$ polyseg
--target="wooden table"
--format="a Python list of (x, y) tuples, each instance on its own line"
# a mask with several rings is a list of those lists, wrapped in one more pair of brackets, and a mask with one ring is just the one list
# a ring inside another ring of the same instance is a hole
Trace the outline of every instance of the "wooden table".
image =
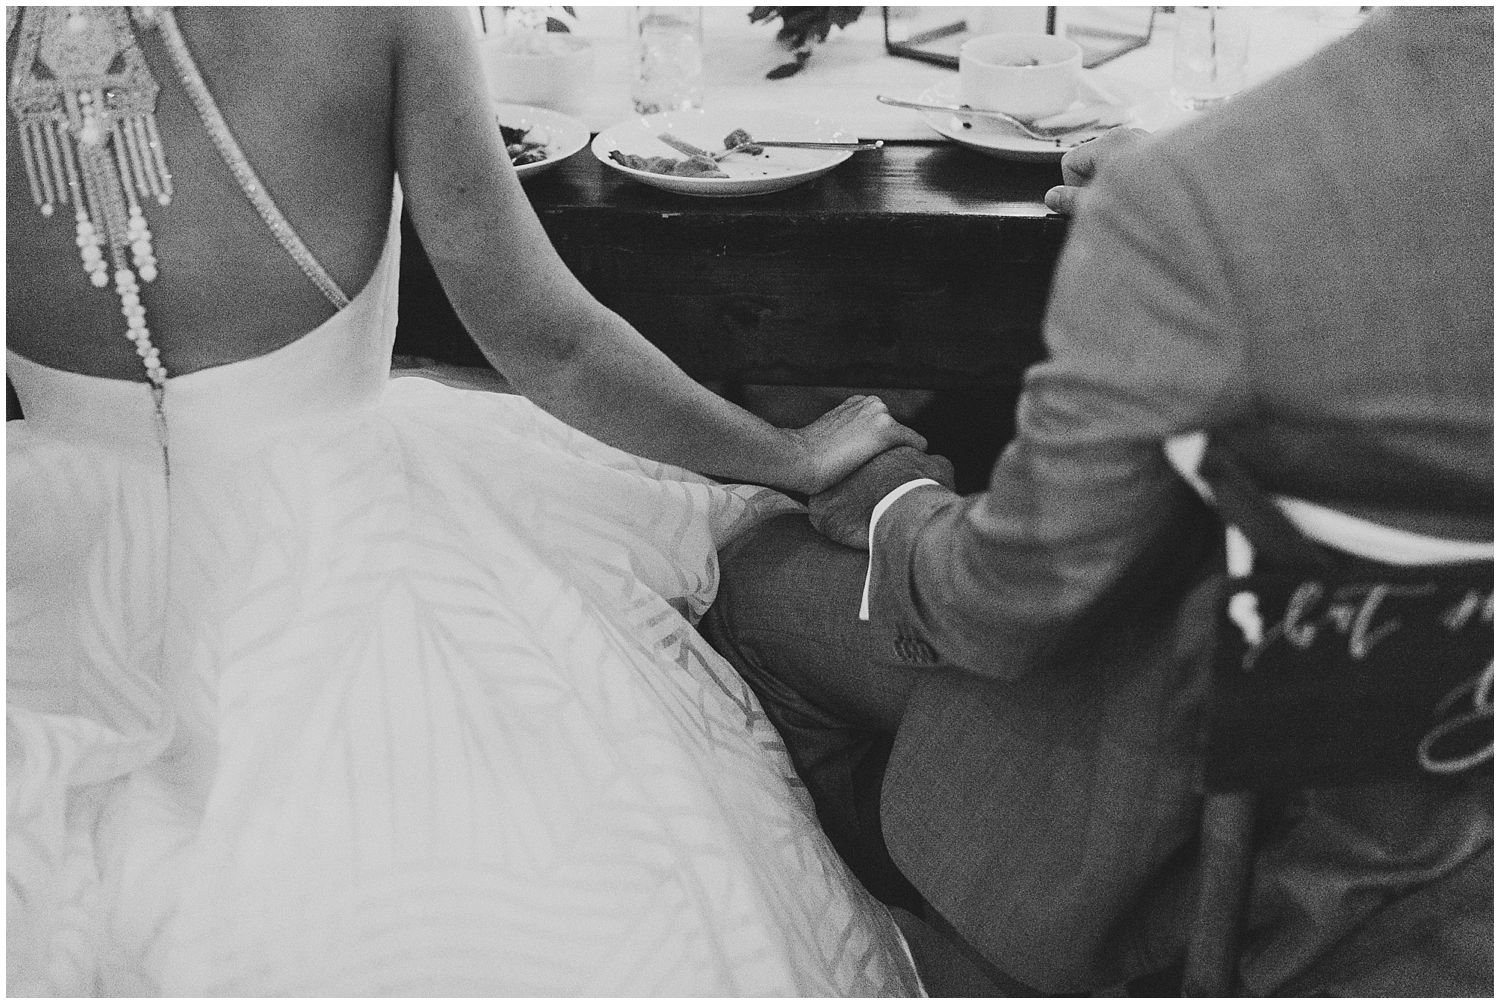
[[(1002, 163), (951, 145), (911, 144), (855, 156), (830, 174), (785, 192), (735, 199), (694, 198), (643, 187), (600, 166), (586, 150), (526, 186), (559, 253), (589, 289), (699, 379), (746, 383), (963, 389), (1013, 386), (1022, 369), (1039, 358), (1038, 325), (1066, 223), (1040, 205), (1040, 196), (1058, 177), (1056, 166)], [(410, 229), (403, 258), (400, 351), (477, 362)]]
[[(709, 103), (773, 102), (777, 106), (852, 117), (860, 136), (889, 140), (880, 154), (857, 154), (827, 176), (782, 193), (723, 200), (674, 195), (637, 184), (601, 166), (587, 150), (526, 184), (530, 197), (561, 256), (596, 297), (625, 317), (692, 375), (734, 396), (746, 385), (923, 389), (931, 392), (913, 423), (958, 463), (966, 485), (976, 488), (1010, 431), (1021, 373), (1044, 355), (1038, 331), (1067, 222), (1047, 212), (1041, 196), (1061, 179), (1056, 166), (998, 161), (940, 140), (915, 115), (874, 103), (878, 91), (914, 94), (953, 71), (883, 55), (877, 16), (833, 34), (801, 75), (768, 83), (763, 71), (780, 59), (767, 31), (745, 25), (744, 11), (710, 11), (712, 58), (707, 60)], [(398, 353), (483, 365), (448, 306), (409, 226), (405, 232)], [(579, 8), (590, 18), (599, 55), (594, 101), (576, 113), (595, 129), (628, 115), (628, 48), (619, 10)], [(1253, 51), (1257, 80), (1301, 59), (1327, 40), (1305, 16), (1271, 11)], [(1108, 72), (1150, 93), (1165, 92), (1170, 72), (1171, 18), (1164, 18), (1152, 44), (1110, 63)]]
[[(828, 175), (784, 192), (736, 199), (701, 199), (648, 188), (606, 169), (586, 150), (527, 184), (528, 193), (561, 256), (596, 297), (627, 319), (693, 376), (736, 396), (744, 385), (933, 389), (915, 424), (957, 462), (974, 488), (1011, 432), (1011, 418), (1022, 372), (1043, 355), (1039, 332), (1053, 267), (1067, 230), (1064, 218), (1047, 213), (1040, 196), (1059, 179), (1057, 166), (1002, 162), (950, 144), (899, 143), (876, 153), (858, 154)], [(451, 310), (409, 224), (404, 232), (398, 353), (482, 366), (484, 362)]]

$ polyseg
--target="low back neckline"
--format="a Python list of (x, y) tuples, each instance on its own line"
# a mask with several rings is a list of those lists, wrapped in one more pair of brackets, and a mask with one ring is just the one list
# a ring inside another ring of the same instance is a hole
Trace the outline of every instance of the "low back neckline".
[[(388, 381), (399, 294), (401, 187), (393, 182), (392, 203), (384, 249), (372, 275), (349, 305), (306, 333), (268, 352), (170, 377), (161, 407), (170, 426), (173, 467), (187, 451), (232, 449), (296, 422), (327, 417), (332, 412), (374, 404)], [(91, 375), (46, 366), (7, 348), (7, 365), (28, 429), (75, 443), (83, 442), (161, 462), (155, 403), (144, 381)]]
[(245, 155), (207, 86), (183, 37), (170, 7), (162, 7), (153, 16), (184, 90), (219, 155), (272, 234), (308, 278), (338, 310), (344, 309), (350, 301), (338, 284), (307, 247), (278, 206)]
[(367, 282), (351, 301), (297, 235), (244, 155), (207, 88), (169, 8), (154, 11), (154, 21), (184, 89), (218, 153), (275, 238), (337, 311), (320, 324), (271, 351), (177, 375), (169, 371), (161, 382), (98, 376), (46, 366), (7, 348), (8, 370), (29, 430), (75, 442), (89, 442), (118, 451), (164, 460), (169, 426), (173, 457), (184, 449), (227, 446), (306, 418), (375, 401), (389, 375), (389, 360), (394, 341), (399, 272), (401, 192), (399, 179), (393, 179), (390, 213), (383, 251)]

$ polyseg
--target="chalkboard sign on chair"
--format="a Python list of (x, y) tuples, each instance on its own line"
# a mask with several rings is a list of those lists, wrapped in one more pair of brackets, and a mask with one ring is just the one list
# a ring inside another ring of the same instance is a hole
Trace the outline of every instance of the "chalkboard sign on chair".
[[(1233, 996), (1234, 970), (1249, 883), (1257, 794), (1459, 773), (1493, 763), (1493, 544), (1421, 540), (1295, 500), (1273, 499), (1256, 488), (1232, 459), (1196, 435), (1168, 444), (1169, 459), (1225, 521), (1227, 580), (1220, 612), (1212, 694), (1206, 717), (1205, 773), (1197, 906), (1181, 988), (1186, 996)], [(1351, 530), (1389, 544), (1384, 550), (1334, 545)]]

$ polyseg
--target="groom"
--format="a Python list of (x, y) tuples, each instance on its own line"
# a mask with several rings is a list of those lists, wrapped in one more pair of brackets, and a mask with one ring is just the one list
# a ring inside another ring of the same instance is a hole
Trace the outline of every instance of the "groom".
[[(1017, 435), (998, 461), (987, 493), (955, 496), (942, 462), (904, 449), (881, 456), (811, 504), (811, 521), (783, 516), (725, 553), (723, 587), (705, 630), (760, 693), (836, 845), (877, 895), (930, 916), (997, 969), (1047, 993), (1082, 993), (1169, 968), (1180, 957), (1196, 821), (1196, 727), (1205, 689), (1218, 525), (1165, 464), (1160, 444), (1179, 432), (1210, 429), (1272, 490), (1317, 500), (1409, 531), (1475, 540), (1493, 539), (1493, 12), (1487, 8), (1395, 8), (1257, 91), (1163, 139), (1069, 154), (1076, 163), (1114, 155), (1096, 186), (1049, 195), (1081, 206), (1057, 273), (1045, 328), (1050, 359), (1029, 372), (1017, 411)], [(1261, 939), (1240, 972), (1251, 991), (1270, 994), (1307, 970), (1319, 954), (1415, 883), (1473, 865), (1493, 839), (1491, 788), (1466, 778), (1437, 791), (1399, 785), (1314, 796), (1288, 834), (1286, 867), (1267, 869), (1254, 902)], [(1385, 886), (1331, 865), (1363, 853), (1380, 855)]]

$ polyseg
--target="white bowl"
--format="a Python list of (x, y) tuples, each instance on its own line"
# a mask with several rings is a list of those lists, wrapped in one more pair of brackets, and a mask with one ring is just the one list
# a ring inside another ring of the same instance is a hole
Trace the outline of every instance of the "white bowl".
[(592, 87), (594, 53), (587, 40), (563, 33), (550, 33), (546, 39), (556, 48), (552, 51), (512, 51), (511, 40), (501, 37), (481, 40), (479, 52), (491, 95), (496, 101), (542, 107), (575, 115), (587, 107)]
[(999, 110), (1023, 119), (1041, 118), (1067, 110), (1078, 98), (1078, 81), (1082, 71), (1082, 51), (1078, 44), (1060, 36), (1036, 33), (996, 33), (976, 37), (964, 43), (959, 52), (959, 91), (962, 102), (976, 108)]

